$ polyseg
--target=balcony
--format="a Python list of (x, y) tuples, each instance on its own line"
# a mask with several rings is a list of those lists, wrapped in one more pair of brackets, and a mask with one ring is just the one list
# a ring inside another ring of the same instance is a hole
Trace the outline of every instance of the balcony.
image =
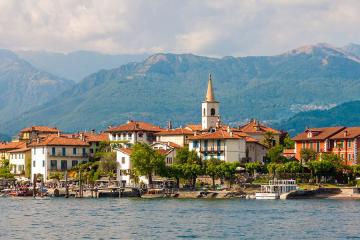
[(210, 146), (206, 147), (202, 146), (200, 148), (200, 152), (221, 152), (225, 151), (225, 147), (223, 146), (214, 146), (208, 147)]
[(82, 154), (70, 154), (66, 153), (65, 155), (60, 152), (58, 152), (54, 154), (52, 153), (51, 153), (46, 154), (50, 157), (66, 157), (81, 158), (85, 158), (89, 157), (89, 154), (88, 153)]

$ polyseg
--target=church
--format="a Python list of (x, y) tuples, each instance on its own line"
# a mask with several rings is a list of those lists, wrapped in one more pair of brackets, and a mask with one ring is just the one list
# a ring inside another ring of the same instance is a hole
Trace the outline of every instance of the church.
[(201, 130), (197, 131), (194, 131), (194, 135), (188, 138), (189, 144), (189, 150), (195, 150), (203, 160), (207, 160), (213, 158), (228, 162), (239, 162), (244, 163), (254, 161), (264, 161), (268, 148), (262, 144), (259, 140), (242, 131), (242, 127), (234, 128), (222, 124), (220, 113), (220, 103), (216, 101), (213, 86), (211, 75), (209, 75), (208, 84), (205, 98), (201, 105), (201, 113), (202, 118), (201, 125)]

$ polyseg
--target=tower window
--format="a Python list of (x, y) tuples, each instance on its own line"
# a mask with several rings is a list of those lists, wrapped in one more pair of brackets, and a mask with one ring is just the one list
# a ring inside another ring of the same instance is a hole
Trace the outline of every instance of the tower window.
[(206, 109), (204, 107), (203, 112), (203, 116), (207, 115), (206, 114)]
[(213, 108), (211, 108), (211, 116), (215, 116), (215, 109)]

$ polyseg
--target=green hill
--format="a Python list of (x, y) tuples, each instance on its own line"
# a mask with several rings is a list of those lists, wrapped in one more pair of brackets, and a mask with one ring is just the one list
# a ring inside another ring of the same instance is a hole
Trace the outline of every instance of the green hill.
[(180, 125), (190, 122), (199, 122), (201, 117), (199, 109), (205, 93), (208, 74), (213, 73), (216, 98), (221, 102), (220, 109), (223, 121), (235, 125), (253, 117), (270, 122), (286, 119), (294, 115), (298, 108), (309, 105), (320, 106), (345, 102), (360, 99), (360, 60), (341, 49), (335, 48), (325, 44), (320, 44), (296, 49), (277, 56), (251, 57), (226, 57), (221, 59), (204, 57), (188, 54), (156, 54), (139, 63), (131, 63), (112, 70), (102, 70), (87, 77), (81, 82), (45, 104), (31, 109), (14, 120), (0, 123), (0, 132), (12, 134), (23, 127), (33, 124), (45, 124), (54, 125), (69, 131), (95, 128), (100, 129), (132, 119), (150, 121), (164, 126), (167, 120), (173, 120), (175, 125)]
[(289, 119), (280, 123), (275, 126), (284, 129), (290, 132), (291, 135), (294, 135), (305, 130), (307, 126), (308, 127), (316, 127), (339, 126), (360, 126), (360, 101), (353, 101), (349, 102), (346, 102), (328, 110), (318, 110), (298, 113)]

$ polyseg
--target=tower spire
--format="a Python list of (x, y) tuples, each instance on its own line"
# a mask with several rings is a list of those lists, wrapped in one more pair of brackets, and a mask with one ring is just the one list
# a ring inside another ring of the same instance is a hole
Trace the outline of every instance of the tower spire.
[(211, 74), (209, 74), (208, 85), (207, 92), (205, 100), (207, 102), (214, 102), (215, 100), (213, 89), (212, 83), (212, 79)]

